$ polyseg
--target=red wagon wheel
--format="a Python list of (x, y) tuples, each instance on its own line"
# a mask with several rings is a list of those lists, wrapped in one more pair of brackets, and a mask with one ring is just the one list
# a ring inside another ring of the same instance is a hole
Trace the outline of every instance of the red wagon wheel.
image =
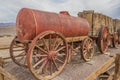
[(10, 46), (10, 55), (13, 61), (18, 65), (23, 67), (27, 67), (27, 64), (26, 55), (28, 48), (27, 43), (26, 45), (22, 43), (17, 40), (17, 37), (15, 37), (12, 42)]
[(68, 55), (67, 44), (65, 39), (60, 33), (53, 31), (47, 31), (45, 32), (44, 32), (38, 35), (33, 41), (28, 52), (27, 56), (27, 60), (28, 66), (31, 72), (37, 79), (46, 80), (50, 79), (54, 77), (60, 73), (63, 69), (67, 61)]
[(109, 37), (108, 39), (109, 35), (109, 31), (107, 27), (102, 27), (99, 32), (97, 42), (98, 47), (101, 53), (105, 53), (107, 51), (109, 43)]
[(116, 32), (113, 33), (113, 37), (112, 41), (113, 47), (117, 47), (118, 45), (118, 33)]
[(88, 37), (84, 39), (82, 43), (81, 52), (81, 54), (84, 60), (86, 61), (90, 61), (92, 58), (94, 54), (94, 43), (92, 39)]

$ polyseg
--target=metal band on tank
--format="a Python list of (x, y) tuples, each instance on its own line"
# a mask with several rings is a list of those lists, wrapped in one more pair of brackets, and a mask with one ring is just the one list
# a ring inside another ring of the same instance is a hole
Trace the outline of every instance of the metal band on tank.
[(35, 35), (37, 35), (37, 26), (38, 26), (35, 14), (33, 10), (31, 10), (32, 12), (35, 23)]

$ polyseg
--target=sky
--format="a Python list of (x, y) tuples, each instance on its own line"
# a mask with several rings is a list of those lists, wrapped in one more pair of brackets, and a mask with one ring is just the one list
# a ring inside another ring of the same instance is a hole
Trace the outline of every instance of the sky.
[(70, 14), (74, 16), (77, 16), (78, 12), (82, 12), (84, 10), (94, 10), (95, 12), (99, 12), (107, 15), (111, 17), (120, 19), (120, 0), (0, 0), (0, 23), (14, 22), (15, 24), (16, 18), (16, 17), (20, 9), (25, 7), (28, 8), (36, 9), (46, 11), (54, 12), (59, 13), (59, 11), (63, 11), (64, 10), (69, 11)]

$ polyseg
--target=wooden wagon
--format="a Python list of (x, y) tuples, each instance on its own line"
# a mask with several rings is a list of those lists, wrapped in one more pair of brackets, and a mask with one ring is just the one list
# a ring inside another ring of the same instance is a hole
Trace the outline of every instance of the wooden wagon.
[(63, 69), (68, 60), (70, 60), (72, 55), (72, 51), (75, 49), (79, 51), (76, 53), (81, 53), (82, 56), (85, 61), (89, 61), (93, 57), (94, 51), (94, 45), (93, 41), (88, 35), (90, 27), (88, 22), (87, 21), (87, 20), (80, 18), (71, 16), (65, 11), (60, 12), (59, 14), (50, 12), (40, 11), (26, 8), (22, 8), (18, 14), (16, 22), (16, 33), (17, 35), (13, 40), (10, 46), (10, 55), (13, 61), (17, 64), (24, 67), (28, 67), (32, 74), (38, 79), (44, 79), (42, 80), (50, 79), (54, 77), (60, 73)]
[[(113, 19), (111, 17), (104, 15), (100, 13), (95, 12), (92, 10), (86, 10), (88, 11), (79, 12), (78, 15), (80, 17), (87, 19), (91, 27), (91, 30), (89, 36), (93, 38), (93, 40), (96, 36), (96, 39), (95, 39), (97, 43), (98, 47), (100, 51), (100, 52), (105, 53), (108, 48), (108, 46), (112, 46), (111, 45), (114, 47), (117, 47), (118, 43), (118, 34), (116, 30), (115, 32), (115, 28)], [(107, 34), (103, 33), (99, 33), (101, 32), (101, 28), (102, 28), (106, 27), (107, 31), (108, 29)], [(102, 40), (98, 37), (100, 34), (102, 34), (103, 42), (101, 41), (102, 43), (99, 44), (100, 41), (99, 40)], [(103, 50), (100, 49), (104, 48), (103, 49)]]
[[(63, 69), (66, 63), (70, 61), (72, 56), (75, 53), (82, 56), (82, 58), (86, 61), (90, 61), (92, 58), (94, 54), (94, 39), (97, 39), (97, 43), (101, 52), (103, 53), (107, 50), (108, 46), (107, 44), (108, 40), (109, 31), (107, 27), (101, 27), (100, 25), (98, 29), (98, 27), (94, 27), (90, 28), (90, 25), (94, 25), (92, 24), (89, 25), (89, 24), (87, 20), (82, 18), (70, 16), (68, 12), (64, 11), (60, 12), (59, 14), (50, 12), (40, 11), (32, 9), (24, 8), (19, 11), (16, 22), (16, 33), (17, 35), (13, 40), (10, 46), (10, 55), (13, 61), (17, 64), (24, 67), (28, 67), (32, 74), (38, 79), (44, 79), (42, 80), (50, 79), (54, 77), (60, 73)], [(92, 35), (90, 37), (88, 34), (88, 33)], [(98, 31), (99, 28), (99, 32), (94, 32), (96, 31), (94, 30)], [(94, 33), (98, 33), (99, 34), (94, 34)]]

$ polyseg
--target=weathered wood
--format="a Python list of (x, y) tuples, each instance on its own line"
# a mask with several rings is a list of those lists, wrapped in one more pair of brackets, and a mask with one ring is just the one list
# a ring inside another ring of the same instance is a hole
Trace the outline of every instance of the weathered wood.
[(7, 49), (9, 49), (9, 45), (2, 45), (1, 47), (0, 45), (0, 50)]
[(88, 76), (85, 80), (95, 80), (100, 74), (105, 72), (106, 70), (114, 61), (115, 60), (114, 57), (112, 57), (102, 65)]
[(120, 54), (118, 54), (116, 55), (115, 64), (115, 70), (113, 78), (113, 80), (118, 80), (120, 75)]
[(81, 41), (88, 37), (89, 36), (80, 36), (76, 37), (69, 37), (65, 38), (67, 42), (74, 42)]
[[(1, 56), (0, 59), (0, 67), (3, 67), (3, 60)], [(4, 75), (2, 74), (0, 74), (0, 80), (4, 80)]]
[(0, 80), (5, 80), (5, 77), (10, 80), (18, 80), (16, 78), (9, 73), (3, 69), (3, 58), (0, 57)]
[(107, 68), (105, 72), (106, 72), (115, 67), (115, 64), (112, 64), (111, 66)]
[(114, 19), (114, 24), (113, 24), (115, 27), (115, 31), (117, 31), (117, 29), (120, 29), (120, 20), (118, 19)]
[[(1, 67), (0, 68), (0, 74), (2, 74), (8, 79), (13, 80), (17, 80), (15, 77), (5, 70)], [(0, 80), (1, 80), (1, 79), (0, 78)], [(4, 79), (3, 78), (3, 80), (4, 80)]]
[(107, 80), (113, 80), (113, 76), (114, 72), (113, 71), (112, 75), (109, 76)]

